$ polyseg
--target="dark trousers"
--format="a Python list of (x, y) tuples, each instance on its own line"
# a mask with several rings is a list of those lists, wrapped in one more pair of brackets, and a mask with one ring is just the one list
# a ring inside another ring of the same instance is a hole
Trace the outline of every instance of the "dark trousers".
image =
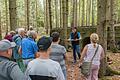
[(78, 45), (73, 45), (75, 44), (72, 45), (73, 49), (73, 56), (75, 62), (76, 60), (76, 56), (77, 58), (76, 53), (77, 53), (79, 60), (80, 58), (80, 46)]

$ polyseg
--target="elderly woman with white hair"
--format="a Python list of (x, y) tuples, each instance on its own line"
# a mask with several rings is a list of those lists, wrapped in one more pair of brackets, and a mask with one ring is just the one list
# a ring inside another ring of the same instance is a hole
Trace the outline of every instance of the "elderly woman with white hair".
[[(83, 50), (81, 54), (80, 63), (80, 67), (83, 63), (84, 62), (91, 62), (90, 73), (88, 76), (84, 76), (86, 77), (86, 80), (98, 80), (98, 74), (100, 66), (100, 61), (104, 56), (104, 51), (101, 45), (99, 43), (98, 45), (99, 38), (97, 34), (96, 33), (92, 33), (90, 36), (90, 39), (91, 43), (86, 45)], [(92, 63), (91, 61), (92, 59)]]

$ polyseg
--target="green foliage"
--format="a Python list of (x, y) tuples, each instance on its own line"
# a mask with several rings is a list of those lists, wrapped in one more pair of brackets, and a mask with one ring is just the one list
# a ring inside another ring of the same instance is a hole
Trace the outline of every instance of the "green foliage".
[(108, 66), (107, 65), (106, 73), (107, 71), (106, 76), (107, 76), (120, 75), (120, 71), (116, 71), (112, 69)]
[(116, 47), (112, 47), (114, 48), (111, 48), (111, 51), (114, 53), (118, 52), (118, 49)]

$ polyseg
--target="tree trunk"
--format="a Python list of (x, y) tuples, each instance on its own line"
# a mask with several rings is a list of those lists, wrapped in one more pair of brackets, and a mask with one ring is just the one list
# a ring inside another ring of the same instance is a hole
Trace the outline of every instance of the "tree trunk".
[(92, 27), (96, 26), (95, 25), (95, 22), (94, 19), (95, 21), (94, 16), (95, 18), (94, 13), (94, 0), (92, 0)]
[(88, 17), (89, 6), (88, 8), (89, 4), (89, 1), (91, 0), (87, 0), (86, 7), (86, 26), (88, 26), (88, 19), (89, 15)]
[(115, 41), (115, 36), (114, 23), (114, 1), (116, 0), (112, 1), (114, 0), (110, 0), (106, 3), (108, 4), (107, 7), (108, 8), (107, 11), (108, 11), (107, 14), (107, 20), (108, 26), (110, 30), (109, 31), (109, 36), (108, 37), (109, 41), (108, 45), (110, 46), (110, 50), (114, 52), (115, 48), (116, 50)]
[(105, 58), (101, 61), (100, 72), (99, 74), (101, 78), (102, 77), (106, 74), (106, 65), (107, 67), (106, 58), (107, 44), (107, 33), (106, 20), (106, 1), (108, 0), (97, 0), (97, 6), (98, 10), (97, 17), (98, 15), (97, 20), (97, 32), (99, 36), (100, 40), (100, 42), (99, 42), (103, 47), (103, 48), (105, 51)]
[(73, 0), (73, 18), (72, 23), (72, 27), (77, 27), (77, 0)]
[(79, 0), (79, 8), (78, 12), (79, 10), (78, 15), (79, 15), (78, 18), (78, 26), (81, 26), (80, 21), (81, 23), (81, 0)]
[(63, 21), (62, 17), (63, 19), (62, 12), (63, 14), (62, 9), (62, 3), (63, 5), (62, 0), (58, 0), (60, 1), (60, 25), (61, 29), (63, 26), (62, 22), (63, 23), (62, 19)]
[(49, 14), (49, 7), (48, 0), (46, 0), (46, 22), (47, 34), (49, 34), (50, 25)]
[(0, 12), (0, 41), (2, 38), (2, 33), (1, 22), (1, 10)]
[(63, 28), (64, 34), (63, 37), (64, 45), (67, 49), (67, 45), (65, 40), (67, 39), (67, 32), (68, 22), (67, 24), (68, 20), (67, 22), (68, 18), (68, 0), (62, 0), (62, 6), (63, 14), (62, 12), (63, 18), (62, 17), (63, 21)]
[(29, 30), (30, 23), (29, 25), (30, 22), (29, 20), (30, 14), (30, 9), (29, 8), (30, 0), (26, 0), (26, 14), (27, 26), (27, 30)]
[(58, 18), (58, 0), (55, 0), (55, 15), (56, 19), (55, 20), (56, 22), (55, 23), (56, 25), (54, 26), (58, 27), (59, 26), (58, 21), (59, 21)]
[(49, 30), (47, 29), (49, 29), (48, 22), (48, 8), (47, 4), (48, 6), (47, 0), (43, 0), (44, 8), (44, 26), (46, 30), (46, 34), (49, 34)]
[(82, 2), (82, 24), (81, 22), (82, 26), (84, 26), (85, 16), (85, 0), (82, 0), (83, 4)]
[(36, 21), (35, 19), (36, 23), (36, 27), (38, 33), (38, 25), (37, 21), (38, 13), (38, 0), (36, 0)]
[(9, 30), (8, 29), (8, 3), (7, 5), (8, 1), (9, 0), (5, 0), (5, 4), (6, 12), (6, 35), (7, 35)]
[(91, 0), (89, 0), (89, 8), (88, 12), (89, 10), (88, 15), (88, 24), (90, 28), (90, 24), (91, 18), (90, 20), (91, 16), (90, 18), (91, 14)]
[(48, 0), (48, 5), (49, 15), (49, 19), (50, 31), (50, 35), (52, 31), (52, 17), (51, 4), (51, 0)]
[(9, 9), (10, 21), (10, 30), (15, 30), (17, 26), (17, 22), (16, 17), (17, 17), (16, 10), (16, 0), (9, 0)]

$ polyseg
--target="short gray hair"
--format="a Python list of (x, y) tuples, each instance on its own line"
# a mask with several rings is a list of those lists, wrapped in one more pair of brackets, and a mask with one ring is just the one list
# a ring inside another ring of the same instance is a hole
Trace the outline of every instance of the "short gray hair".
[(18, 34), (22, 34), (20, 33), (26, 30), (23, 28), (18, 28)]
[(28, 37), (33, 37), (33, 35), (37, 34), (37, 32), (33, 30), (32, 31), (28, 31), (27, 33)]

